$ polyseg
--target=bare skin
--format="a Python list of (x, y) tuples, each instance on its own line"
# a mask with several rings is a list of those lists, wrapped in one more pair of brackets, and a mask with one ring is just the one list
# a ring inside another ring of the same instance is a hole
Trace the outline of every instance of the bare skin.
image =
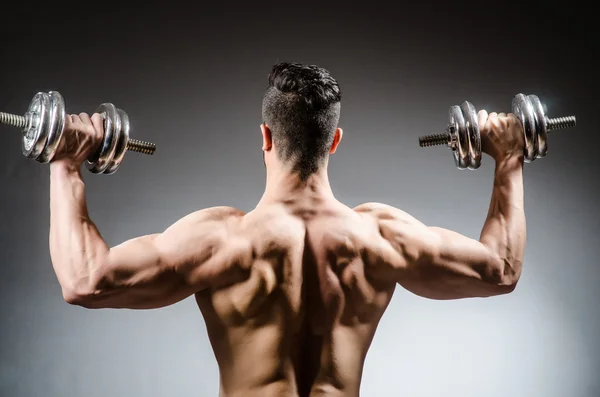
[[(497, 296), (513, 291), (521, 273), (525, 242), (522, 167), (522, 131), (513, 115), (479, 113), (485, 151), (496, 161), (494, 185), (488, 215), (479, 239), (472, 239), (452, 231), (425, 225), (399, 209), (381, 203), (367, 203), (351, 209), (335, 199), (327, 177), (327, 165), (303, 183), (280, 162), (268, 126), (261, 125), (267, 177), (266, 191), (254, 210), (246, 213), (230, 207), (216, 207), (195, 212), (178, 221), (162, 233), (140, 237), (111, 248), (107, 245), (88, 214), (80, 166), (98, 144), (102, 131), (101, 118), (84, 114), (68, 117), (65, 144), (51, 165), (51, 209), (50, 256), (66, 302), (92, 309), (105, 308), (151, 309), (167, 306), (194, 295), (206, 323), (208, 333), (220, 371), (220, 397), (285, 396), (358, 396), (364, 361), (379, 322), (397, 285), (428, 299), (454, 299)], [(339, 128), (330, 152), (334, 154), (343, 134)]]

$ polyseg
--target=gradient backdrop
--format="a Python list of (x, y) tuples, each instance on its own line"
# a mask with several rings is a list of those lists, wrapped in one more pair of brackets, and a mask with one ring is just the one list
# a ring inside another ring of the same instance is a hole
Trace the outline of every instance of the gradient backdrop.
[[(100, 102), (111, 101), (129, 112), (135, 137), (157, 143), (156, 156), (128, 155), (116, 175), (99, 177), (84, 171), (90, 214), (111, 246), (141, 234), (159, 232), (184, 215), (207, 206), (227, 205), (250, 211), (263, 192), (265, 178), (260, 147), (261, 100), (271, 65), (282, 60), (318, 64), (332, 71), (344, 93), (341, 122), (345, 138), (329, 166), (334, 193), (350, 207), (369, 200), (398, 206), (428, 224), (442, 226), (478, 238), (488, 209), (494, 167), (487, 157), (479, 171), (457, 171), (448, 149), (418, 147), (417, 135), (440, 132), (446, 127), (448, 107), (466, 100), (490, 111), (508, 111), (515, 93), (536, 93), (546, 103), (550, 116), (577, 115), (578, 127), (550, 135), (548, 157), (525, 166), (525, 184), (528, 243), (521, 282), (515, 292), (504, 297), (442, 302), (425, 300), (398, 289), (378, 331), (366, 361), (362, 389), (363, 396), (600, 397), (600, 269), (598, 153), (598, 60), (593, 36), (598, 33), (591, 11), (549, 4), (524, 6), (500, 3), (384, 5), (371, 1), (360, 4), (251, 2), (241, 5), (224, 1), (205, 5), (170, 5), (162, 10), (146, 4), (136, 9), (105, 3), (81, 3), (77, 6), (14, 5), (0, 26), (0, 109), (22, 114), (36, 91), (57, 90), (64, 95), (69, 113), (92, 112)], [(201, 317), (192, 298), (171, 307), (152, 311), (87, 310), (64, 303), (49, 257), (49, 168), (21, 156), (19, 132), (2, 126), (0, 181), (0, 391), (2, 397), (217, 396), (218, 372)]]

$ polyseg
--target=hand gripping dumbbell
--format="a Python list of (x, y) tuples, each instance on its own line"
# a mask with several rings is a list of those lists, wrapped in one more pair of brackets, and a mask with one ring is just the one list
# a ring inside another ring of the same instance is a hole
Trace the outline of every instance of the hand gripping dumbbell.
[[(66, 113), (65, 112), (65, 103), (61, 94), (55, 91), (37, 93), (33, 98), (25, 115), (21, 116), (0, 112), (0, 124), (6, 124), (22, 129), (23, 134), (22, 145), (22, 151), (24, 156), (42, 163), (49, 163), (55, 155), (64, 131)], [(126, 151), (131, 151), (151, 155), (155, 152), (155, 144), (128, 138), (130, 126), (127, 114), (110, 103), (103, 103), (97, 108), (96, 112), (101, 114), (104, 119), (104, 136), (99, 151), (86, 161), (86, 166), (89, 171), (95, 174), (113, 174), (119, 167)]]
[[(482, 158), (480, 129), (478, 123), (478, 116), (475, 108), (470, 102), (466, 101), (459, 105), (455, 105), (449, 108), (449, 123), (444, 134), (419, 136), (419, 146), (428, 147), (442, 145), (446, 145), (452, 150), (456, 167), (462, 170), (467, 169), (474, 170), (480, 167)], [(525, 143), (524, 152), (524, 161), (531, 164), (535, 159), (545, 157), (548, 149), (547, 140), (548, 132), (555, 130), (576, 126), (576, 116), (553, 118), (548, 118), (545, 113), (544, 107), (536, 95), (526, 95), (519, 93), (512, 99), (512, 112), (520, 122), (523, 130)]]

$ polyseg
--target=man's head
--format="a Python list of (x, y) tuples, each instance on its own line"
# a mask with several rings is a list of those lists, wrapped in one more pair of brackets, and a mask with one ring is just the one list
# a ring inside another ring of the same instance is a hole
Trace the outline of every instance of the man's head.
[(283, 62), (273, 66), (268, 80), (269, 84), (264, 96), (262, 110), (263, 123), (261, 127), (263, 134), (263, 148), (266, 165), (275, 160), (298, 175), (304, 180), (325, 165), (330, 154), (334, 152), (342, 136), (342, 130), (337, 128), (340, 115), (341, 92), (338, 84), (328, 71), (317, 66)]

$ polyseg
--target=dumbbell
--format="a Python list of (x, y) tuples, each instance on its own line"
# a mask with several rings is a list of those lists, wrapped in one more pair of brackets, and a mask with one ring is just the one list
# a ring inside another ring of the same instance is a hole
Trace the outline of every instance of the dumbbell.
[[(42, 163), (49, 163), (55, 155), (64, 131), (66, 113), (64, 100), (60, 93), (53, 91), (46, 92), (38, 92), (32, 99), (24, 116), (0, 112), (0, 124), (7, 124), (21, 129), (23, 134), (22, 145), (22, 152), (24, 156)], [(86, 162), (86, 169), (95, 174), (113, 174), (119, 167), (126, 151), (131, 151), (151, 155), (155, 152), (156, 148), (155, 144), (132, 139), (129, 138), (130, 125), (128, 116), (123, 110), (116, 108), (112, 103), (103, 103), (95, 110), (104, 118), (104, 135), (100, 149), (90, 158)]]
[[(419, 146), (426, 147), (445, 145), (452, 150), (455, 164), (461, 170), (467, 169), (474, 170), (479, 168), (482, 160), (481, 139), (477, 112), (472, 103), (466, 101), (459, 105), (451, 106), (449, 110), (449, 124), (443, 134), (429, 135), (419, 137)], [(547, 138), (549, 131), (573, 127), (576, 125), (576, 116), (553, 118), (548, 118), (543, 105), (536, 95), (527, 95), (520, 93), (512, 98), (512, 112), (520, 122), (524, 135), (525, 142), (524, 153), (524, 161), (530, 163), (539, 158), (545, 157), (548, 151)]]

